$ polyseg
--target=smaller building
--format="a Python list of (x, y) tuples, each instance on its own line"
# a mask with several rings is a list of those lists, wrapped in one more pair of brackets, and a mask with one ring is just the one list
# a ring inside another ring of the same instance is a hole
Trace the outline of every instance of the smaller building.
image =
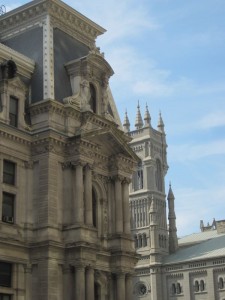
[(178, 239), (177, 234), (175, 206), (175, 199), (171, 185), (166, 198), (165, 185), (165, 176), (168, 168), (167, 161), (167, 146), (163, 120), (160, 113), (157, 129), (152, 128), (151, 117), (147, 105), (143, 122), (139, 104), (138, 104), (134, 131), (130, 131), (130, 124), (127, 113), (123, 124), (125, 132), (132, 138), (130, 146), (140, 159), (138, 168), (134, 174), (130, 188), (131, 227), (137, 253), (139, 254), (139, 260), (136, 266), (136, 275), (133, 282), (133, 300), (141, 299), (145, 300), (170, 300), (174, 299), (197, 300), (225, 300), (225, 220), (213, 220), (212, 224), (204, 225), (203, 221), (199, 221), (201, 232)]

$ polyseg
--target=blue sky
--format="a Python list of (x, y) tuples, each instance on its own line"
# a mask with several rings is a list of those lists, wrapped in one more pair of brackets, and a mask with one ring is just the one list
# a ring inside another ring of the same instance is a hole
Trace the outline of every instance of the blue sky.
[[(153, 128), (157, 126), (159, 110), (162, 112), (167, 137), (169, 170), (166, 177), (167, 187), (170, 180), (175, 194), (178, 235), (184, 235), (199, 231), (199, 223), (202, 218), (206, 224), (214, 219), (225, 219), (225, 58), (225, 0), (190, 0), (186, 1), (174, 0), (142, 0), (138, 1), (130, 0), (93, 0), (66, 0), (65, 2), (106, 29), (106, 33), (97, 39), (97, 44), (116, 73), (110, 80), (110, 84), (122, 121), (126, 108), (132, 127), (134, 126), (137, 103), (139, 99), (143, 117), (147, 102), (151, 115)], [(6, 11), (28, 2), (20, 0), (7, 0)]]

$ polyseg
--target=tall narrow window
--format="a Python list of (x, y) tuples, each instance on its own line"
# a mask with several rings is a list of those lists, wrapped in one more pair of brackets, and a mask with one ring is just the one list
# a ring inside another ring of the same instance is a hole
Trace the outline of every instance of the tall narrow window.
[(204, 291), (205, 289), (205, 285), (204, 280), (201, 280), (200, 283), (200, 291)]
[(18, 99), (14, 97), (11, 96), (10, 99), (9, 116), (10, 123), (9, 124), (15, 127), (19, 126), (18, 125)]
[(93, 226), (96, 227), (97, 227), (97, 199), (96, 194), (93, 188), (92, 191), (92, 210)]
[(141, 162), (140, 164), (139, 162), (138, 169), (134, 174), (133, 177), (133, 187), (135, 191), (138, 190), (143, 189), (143, 170)]
[(3, 167), (3, 182), (8, 184), (13, 185), (15, 184), (15, 163), (12, 162), (7, 160), (4, 160)]
[(4, 262), (0, 262), (0, 286), (3, 287), (11, 287), (11, 283), (12, 279), (11, 281), (12, 273), (12, 265), (9, 263)]
[(93, 84), (90, 84), (90, 106), (93, 112), (96, 113), (97, 109), (96, 93), (95, 86), (94, 88)]
[(220, 277), (219, 280), (219, 289), (223, 289), (224, 287), (224, 282), (222, 277)]
[(162, 191), (162, 174), (161, 163), (159, 159), (157, 159), (156, 162), (156, 186), (159, 191)]
[(195, 281), (195, 285), (194, 286), (195, 292), (199, 292), (199, 282), (197, 281)]
[(2, 210), (2, 221), (8, 223), (13, 223), (14, 221), (14, 203), (15, 195), (8, 193), (3, 192)]

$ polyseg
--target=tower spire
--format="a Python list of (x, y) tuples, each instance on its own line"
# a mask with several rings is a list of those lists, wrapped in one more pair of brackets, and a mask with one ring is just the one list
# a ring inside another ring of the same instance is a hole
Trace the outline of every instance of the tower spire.
[(141, 129), (143, 126), (143, 122), (140, 110), (139, 100), (138, 102), (137, 111), (135, 125), (136, 129)]
[(125, 132), (128, 133), (130, 130), (130, 124), (127, 112), (127, 111), (126, 109), (125, 116), (123, 126)]
[(171, 183), (170, 182), (168, 196), (167, 198), (168, 202), (168, 207), (169, 213), (168, 211), (169, 229), (169, 252), (172, 253), (176, 252), (176, 251), (178, 248), (177, 229), (176, 226), (176, 216), (175, 212), (174, 203), (175, 198), (171, 187)]
[(148, 108), (147, 102), (146, 104), (146, 109), (144, 119), (146, 128), (148, 126), (150, 126), (151, 118)]
[(159, 131), (163, 133), (165, 132), (164, 129), (164, 123), (162, 117), (161, 112), (160, 110), (159, 115), (158, 126), (157, 126)]

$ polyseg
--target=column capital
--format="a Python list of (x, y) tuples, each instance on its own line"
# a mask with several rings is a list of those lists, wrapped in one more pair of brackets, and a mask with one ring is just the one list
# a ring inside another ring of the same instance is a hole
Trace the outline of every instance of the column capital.
[(120, 181), (121, 183), (124, 179), (124, 177), (120, 175), (116, 175), (112, 177), (112, 181), (113, 180), (116, 182)]
[(126, 177), (122, 180), (122, 183), (126, 184), (130, 184), (131, 183), (131, 179)]
[(71, 161), (71, 165), (74, 167), (75, 167), (79, 166), (84, 167), (86, 163), (80, 160), (74, 160), (76, 161)]
[(84, 168), (85, 170), (89, 170), (93, 171), (93, 169), (94, 169), (92, 164), (88, 163), (85, 164), (84, 162)]

